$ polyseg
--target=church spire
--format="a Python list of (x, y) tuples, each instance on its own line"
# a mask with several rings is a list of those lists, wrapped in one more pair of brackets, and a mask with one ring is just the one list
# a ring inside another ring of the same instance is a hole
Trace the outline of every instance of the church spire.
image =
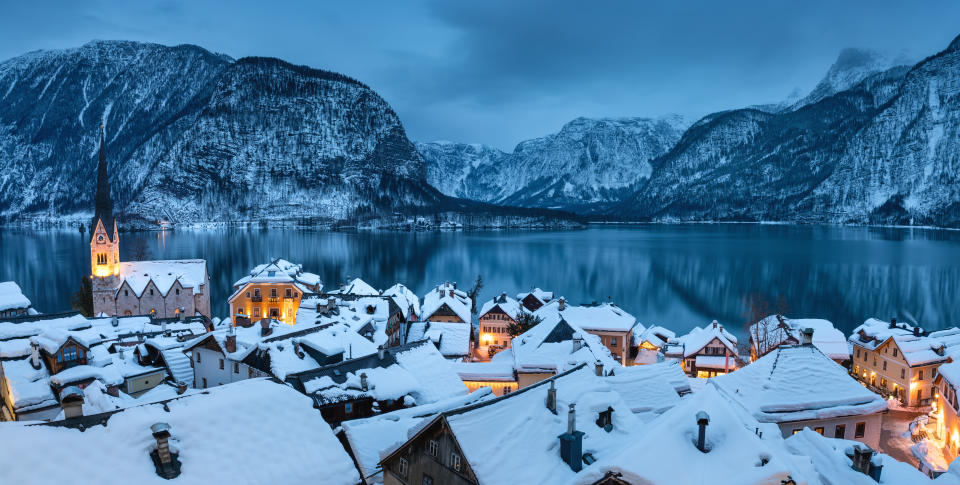
[(114, 223), (113, 210), (113, 206), (110, 191), (105, 150), (105, 144), (104, 127), (102, 123), (100, 126), (100, 143), (99, 158), (97, 170), (97, 177), (95, 206), (94, 227), (98, 219), (102, 221), (105, 228), (109, 228)]

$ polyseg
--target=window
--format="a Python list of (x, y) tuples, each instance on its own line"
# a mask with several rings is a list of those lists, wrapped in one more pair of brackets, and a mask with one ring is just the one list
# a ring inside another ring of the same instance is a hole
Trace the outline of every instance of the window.
[(409, 462), (404, 458), (400, 458), (397, 465), (397, 473), (403, 477), (407, 477), (408, 472), (409, 468)]
[(277, 289), (275, 288), (271, 288), (271, 296), (272, 298), (276, 298), (277, 296)]
[(860, 349), (858, 348), (856, 348), (855, 357), (858, 358), (860, 357)]
[(207, 380), (206, 378), (202, 378), (202, 388), (207, 388)]
[(859, 374), (859, 369), (857, 365), (854, 365), (853, 368), (853, 373), (855, 374)]
[(124, 296), (128, 296), (128, 291), (126, 288), (124, 291)]
[(461, 459), (459, 454), (455, 453), (451, 453), (450, 465), (454, 470), (459, 472), (461, 469)]
[(901, 379), (905, 379), (905, 369), (901, 369)]
[(422, 478), (421, 485), (433, 485), (433, 481), (432, 477), (426, 474), (424, 474)]
[(435, 440), (430, 440), (428, 446), (429, 454), (434, 457), (438, 456), (439, 450), (439, 443)]
[(196, 361), (197, 363), (201, 363), (201, 354), (198, 352), (196, 352)]
[(224, 359), (220, 358), (222, 359), (219, 359), (219, 369), (222, 370), (224, 369)]
[(180, 290), (179, 288), (175, 290), (175, 294), (178, 295), (180, 295)]
[(887, 385), (887, 382), (885, 378), (881, 378), (881, 388), (886, 389)]
[(287, 298), (291, 298), (292, 296), (292, 292), (289, 288), (285, 290), (285, 295)]
[(611, 345), (613, 346), (617, 346), (617, 337), (613, 336), (615, 337), (611, 337)]
[(254, 307), (253, 310), (253, 317), (255, 318), (259, 318), (260, 316), (260, 308), (258, 307)]
[(154, 295), (154, 291), (151, 287), (150, 291), (150, 295), (152, 296)]
[(884, 361), (882, 367), (885, 372), (887, 369), (887, 361)]
[(865, 429), (866, 423), (864, 422), (857, 422), (855, 428), (855, 438), (863, 438), (865, 435)]
[(248, 367), (248, 378), (253, 378), (254, 376), (253, 368), (252, 367)]
[(275, 308), (271, 308), (270, 311), (270, 316), (274, 318), (278, 317), (279, 315), (279, 310)]
[(234, 368), (233, 370), (235, 374), (239, 374), (239, 363), (234, 362)]
[(838, 424), (840, 425), (836, 425), (835, 429), (834, 438), (844, 439), (845, 435), (845, 425), (843, 424)]
[(71, 345), (72, 346), (66, 346), (63, 350), (63, 360), (68, 362), (77, 360), (77, 351), (76, 347)]
[(250, 292), (248, 290), (245, 294), (246, 299), (247, 298), (250, 298), (251, 296)]
[(918, 373), (918, 380), (923, 380), (923, 370), (919, 370)]
[(260, 290), (259, 288), (255, 288), (254, 291), (254, 297), (260, 297)]
[(895, 348), (893, 350), (893, 356), (896, 357), (898, 356), (898, 350), (899, 349)]
[(814, 430), (816, 432), (819, 434), (824, 435), (824, 427), (815, 427)]
[(798, 434), (801, 430), (802, 429), (793, 429), (792, 434), (794, 435)]
[(349, 413), (347, 414), (353, 413), (353, 403), (348, 403), (350, 402), (346, 403), (345, 402), (344, 409), (345, 413)]

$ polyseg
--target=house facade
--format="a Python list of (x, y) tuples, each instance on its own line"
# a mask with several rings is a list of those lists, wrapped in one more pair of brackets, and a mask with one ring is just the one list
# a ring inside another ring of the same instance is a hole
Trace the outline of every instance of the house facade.
[(940, 366), (938, 374), (934, 381), (937, 391), (933, 407), (936, 420), (936, 438), (940, 444), (945, 458), (949, 461), (956, 459), (960, 454), (960, 402), (956, 393), (960, 387), (960, 362), (953, 361)]
[(296, 284), (296, 280), (280, 267), (280, 260), (275, 260), (268, 264), (258, 266), (247, 276), (234, 283), (234, 293), (228, 298), (234, 325), (246, 326), (265, 318), (279, 321), (289, 325), (295, 325), (297, 313), (305, 290)]
[(502, 294), (485, 303), (482, 307), (478, 318), (479, 326), (479, 341), (481, 353), (488, 352), (491, 348), (497, 351), (510, 347), (511, 337), (509, 333), (510, 324), (517, 325), (522, 306), (515, 300), (508, 297), (506, 293)]
[(738, 368), (738, 353), (736, 337), (726, 330), (716, 320), (704, 328), (696, 327), (687, 334), (670, 340), (664, 350), (665, 358), (679, 360), (684, 371), (691, 377), (708, 378), (726, 374)]

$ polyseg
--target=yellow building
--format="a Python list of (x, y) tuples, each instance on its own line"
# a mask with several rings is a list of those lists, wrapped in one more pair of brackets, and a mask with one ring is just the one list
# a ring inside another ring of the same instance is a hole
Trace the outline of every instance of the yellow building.
[(952, 462), (960, 453), (960, 417), (960, 404), (958, 400), (957, 391), (960, 386), (960, 362), (951, 362), (940, 366), (938, 375), (934, 381), (938, 392), (935, 393), (934, 410), (933, 415), (936, 419), (936, 438), (940, 443), (944, 457), (948, 462)]
[(897, 398), (904, 406), (915, 407), (929, 404), (934, 398), (935, 390), (934, 383), (938, 367), (947, 360), (945, 346), (940, 340), (927, 335), (918, 327), (873, 319), (869, 319), (854, 331), (849, 340), (853, 345), (851, 369), (853, 375), (870, 389), (884, 396)]
[(305, 289), (298, 285), (296, 279), (278, 266), (279, 259), (267, 264), (258, 266), (247, 276), (234, 283), (235, 292), (228, 300), (234, 325), (247, 326), (264, 318), (271, 318), (290, 325), (296, 324), (296, 315)]

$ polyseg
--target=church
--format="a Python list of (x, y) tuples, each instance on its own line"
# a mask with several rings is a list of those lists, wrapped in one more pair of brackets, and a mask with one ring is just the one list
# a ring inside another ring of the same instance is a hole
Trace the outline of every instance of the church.
[(122, 262), (119, 255), (119, 235), (117, 223), (114, 217), (107, 169), (103, 126), (101, 124), (93, 235), (90, 243), (91, 279), (94, 315), (122, 316), (139, 315), (150, 315), (156, 318), (169, 318), (199, 314), (210, 318), (209, 276), (206, 261), (202, 259)]

